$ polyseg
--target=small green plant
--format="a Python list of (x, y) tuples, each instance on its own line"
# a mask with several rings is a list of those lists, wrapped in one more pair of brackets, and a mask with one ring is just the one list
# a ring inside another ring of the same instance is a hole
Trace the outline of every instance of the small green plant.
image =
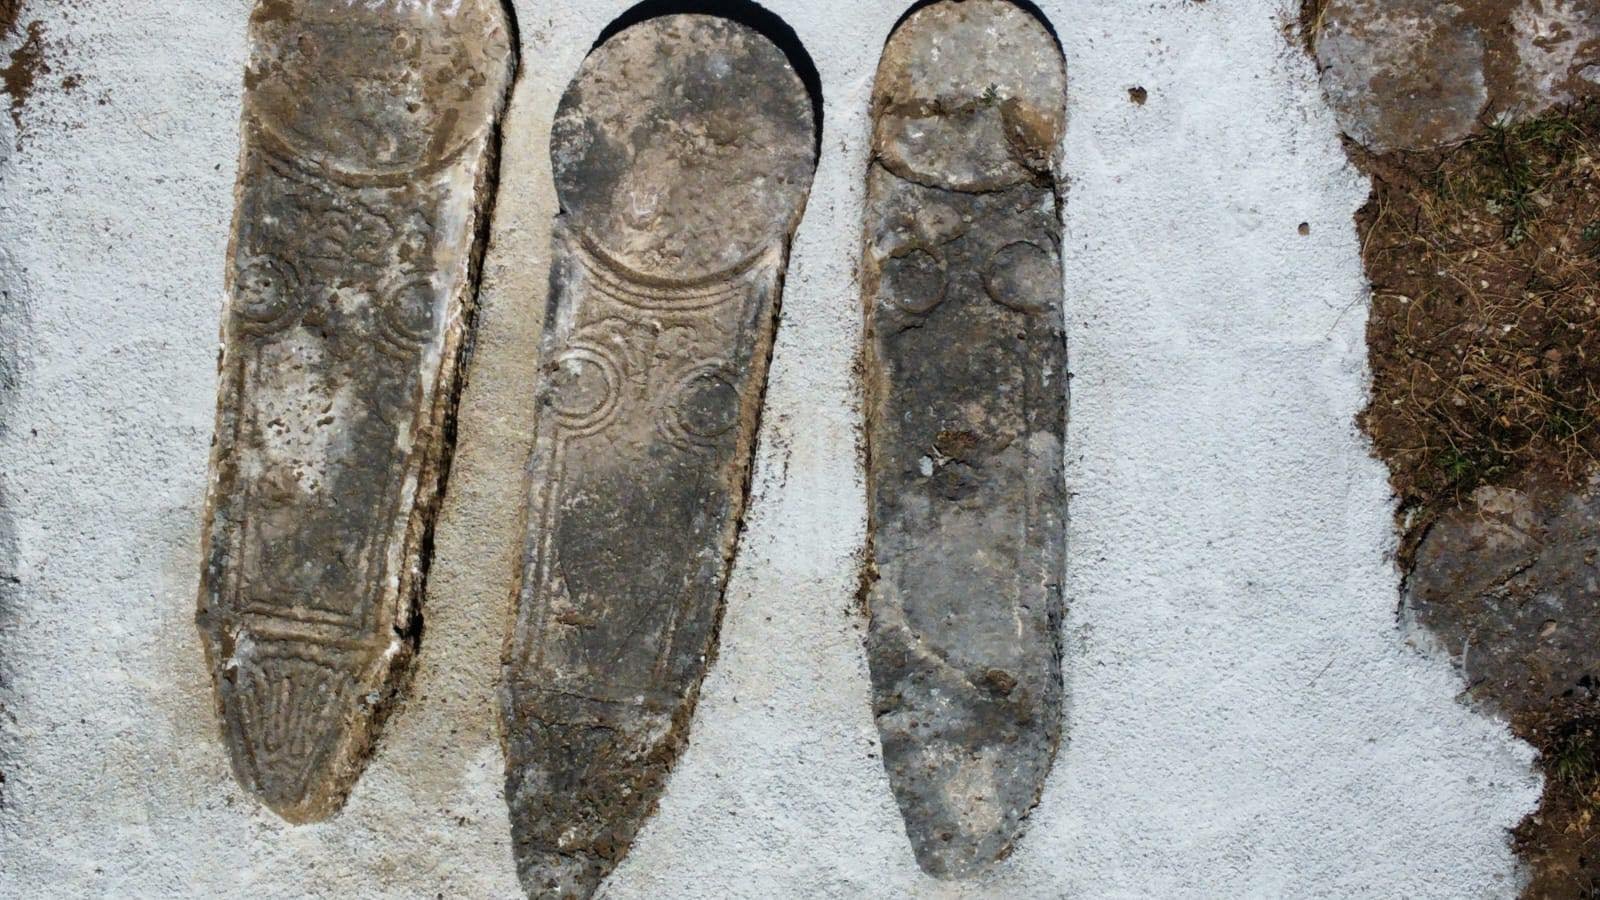
[(1553, 403), (1547, 419), (1545, 431), (1551, 436), (1558, 439), (1570, 438), (1586, 432), (1594, 423), (1584, 411), (1557, 401)]
[(1592, 729), (1581, 728), (1563, 738), (1553, 750), (1553, 763), (1548, 771), (1557, 779), (1572, 788), (1585, 790), (1597, 776), (1595, 745), (1595, 735)]
[(1514, 248), (1529, 238), (1531, 225), (1541, 213), (1539, 194), (1550, 174), (1583, 138), (1583, 129), (1570, 116), (1549, 116), (1514, 125), (1498, 122), (1488, 125), (1483, 134), (1467, 143), (1480, 165), (1483, 179), (1476, 187), (1490, 210), (1505, 221), (1505, 241)]
[(1477, 480), (1479, 469), (1479, 462), (1472, 457), (1457, 450), (1450, 450), (1441, 455), (1439, 465), (1449, 483), (1456, 486), (1465, 486)]

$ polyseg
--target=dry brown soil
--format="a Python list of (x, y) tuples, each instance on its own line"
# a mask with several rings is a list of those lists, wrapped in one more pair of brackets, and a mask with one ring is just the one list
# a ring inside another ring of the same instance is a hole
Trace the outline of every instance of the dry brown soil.
[(1356, 162), (1374, 178), (1374, 195), (1357, 217), (1373, 299), (1368, 335), (1374, 385), (1363, 423), (1392, 472), (1394, 486), (1407, 510), (1459, 499), (1481, 483), (1507, 484), (1529, 470), (1559, 473), (1575, 481), (1589, 471), (1600, 448), (1600, 133), (1600, 103), (1592, 102), (1513, 127), (1490, 127), (1461, 146), (1440, 152), (1372, 155), (1352, 146)]
[[(1368, 340), (1374, 387), (1362, 424), (1391, 470), (1392, 485), (1402, 501), (1403, 565), (1409, 572), (1416, 544), (1431, 521), (1483, 484), (1512, 485), (1553, 478), (1575, 483), (1593, 471), (1600, 444), (1600, 102), (1592, 101), (1510, 127), (1491, 126), (1459, 146), (1436, 152), (1374, 155), (1351, 143), (1351, 158), (1373, 178), (1374, 193), (1357, 218), (1366, 267), (1373, 291)], [(1516, 848), (1531, 870), (1528, 898), (1600, 898), (1600, 708), (1591, 700), (1572, 699), (1539, 708), (1515, 708), (1503, 698), (1488, 697), (1506, 713), (1516, 733), (1539, 749), (1547, 783), (1542, 806), (1516, 830)]]

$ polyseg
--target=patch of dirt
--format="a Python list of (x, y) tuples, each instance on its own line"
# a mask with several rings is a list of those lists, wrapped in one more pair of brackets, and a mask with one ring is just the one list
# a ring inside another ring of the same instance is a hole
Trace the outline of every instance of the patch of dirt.
[(1393, 485), (1406, 510), (1459, 500), (1481, 484), (1506, 484), (1529, 469), (1555, 473), (1575, 483), (1592, 468), (1600, 451), (1600, 133), (1600, 102), (1593, 101), (1512, 127), (1492, 127), (1449, 151), (1373, 156), (1352, 145), (1352, 156), (1374, 178), (1374, 196), (1357, 216), (1373, 298), (1368, 337), (1374, 384), (1372, 402), (1361, 421), (1392, 473)]
[(15, 32), (16, 24), (20, 16), (22, 0), (0, 0), (0, 42), (9, 39)]
[[(1374, 193), (1357, 217), (1366, 270), (1373, 292), (1368, 335), (1373, 397), (1360, 422), (1390, 469), (1393, 488), (1401, 500), (1402, 568), (1412, 572), (1418, 543), (1442, 514), (1463, 504), (1476, 488), (1550, 480), (1575, 487), (1595, 471), (1600, 451), (1600, 102), (1588, 100), (1512, 126), (1486, 126), (1462, 144), (1439, 151), (1374, 155), (1349, 142), (1350, 158), (1373, 178)], [(1515, 847), (1532, 872), (1525, 898), (1600, 898), (1600, 703), (1590, 694), (1520, 707), (1487, 685), (1474, 692), (1506, 713), (1516, 734), (1538, 748), (1547, 782), (1541, 808), (1516, 830)], [(1579, 590), (1564, 599), (1574, 606), (1594, 600)]]
[(44, 30), (42, 23), (36, 21), (29, 24), (25, 41), (11, 53), (9, 64), (0, 70), (0, 90), (10, 96), (10, 114), (19, 131), (22, 125), (21, 112), (31, 94), (38, 77), (51, 71), (45, 55)]
[(1514, 731), (1539, 749), (1547, 783), (1538, 812), (1524, 820), (1514, 832), (1514, 848), (1530, 869), (1531, 880), (1522, 896), (1531, 900), (1582, 899), (1600, 897), (1600, 705), (1592, 701), (1568, 704), (1513, 719)]

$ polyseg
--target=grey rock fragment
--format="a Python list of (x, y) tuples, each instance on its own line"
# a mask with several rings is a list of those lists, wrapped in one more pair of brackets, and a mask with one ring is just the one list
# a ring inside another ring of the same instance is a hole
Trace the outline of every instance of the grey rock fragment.
[(1461, 668), (1473, 695), (1491, 701), (1506, 715), (1545, 711), (1567, 700), (1593, 700), (1600, 691), (1600, 484), (1599, 480), (1578, 491), (1558, 484), (1537, 482), (1520, 488), (1480, 487), (1466, 504), (1435, 521), (1419, 544), (1407, 588), (1407, 611), (1435, 635)]
[(1598, 93), (1593, 67), (1600, 62), (1600, 5), (1582, 0), (1326, 0), (1309, 25), (1325, 92), (1344, 133), (1374, 152), (1435, 149), (1465, 139), (1488, 120), (1520, 122), (1552, 107)]
[(220, 366), (220, 393), (197, 620), (213, 675), (226, 745), (240, 783), (291, 823), (322, 819), (337, 812), (363, 767), (378, 727), (415, 647), (425, 551), (447, 461), (446, 442), (481, 247), (480, 228), (490, 187), (495, 127), (515, 66), (509, 26), (499, 0), (388, 0), (356, 4), (326, 0), (260, 0), (251, 18), (240, 168)]
[(1507, 105), (1521, 116), (1535, 115), (1553, 106), (1600, 93), (1600, 22), (1600, 4), (1590, 0), (1522, 0), (1511, 14), (1512, 39), (1517, 60), (1513, 96)]
[(1469, 22), (1461, 5), (1426, 0), (1331, 0), (1324, 10), (1314, 44), (1325, 91), (1344, 132), (1376, 153), (1402, 149), (1427, 149), (1460, 140), (1472, 132), (1490, 99), (1485, 73), (1485, 38), (1477, 26)]
[(876, 715), (888, 774), (920, 866), (939, 878), (968, 878), (1009, 853), (1038, 799), (1060, 741), (1063, 691), (1060, 652), (1065, 513), (1063, 442), (1067, 400), (1059, 205), (1052, 165), (1064, 126), (1066, 75), (1060, 51), (1042, 22), (1005, 0), (945, 0), (917, 11), (896, 30), (883, 53), (874, 96), (875, 158), (869, 172), (863, 273), (867, 323), (866, 380), (872, 558), (868, 647)]
[(588, 897), (621, 859), (657, 803), (683, 744), (716, 639), (746, 491), (789, 243), (800, 218), (815, 167), (815, 125), (809, 93), (779, 47), (753, 29), (716, 16), (674, 15), (644, 21), (615, 35), (591, 54), (562, 100), (552, 134), (552, 156), (563, 213), (556, 223), (552, 297), (543, 344), (534, 451), (529, 464), (528, 524), (501, 701), (508, 740), (507, 794), (519, 873), (531, 896)]

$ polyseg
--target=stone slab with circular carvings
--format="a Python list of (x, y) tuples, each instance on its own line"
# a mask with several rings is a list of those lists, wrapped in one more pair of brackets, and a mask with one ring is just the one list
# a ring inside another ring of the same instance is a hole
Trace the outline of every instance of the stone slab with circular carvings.
[(668, 14), (625, 28), (594, 49), (569, 87), (556, 114), (551, 149), (562, 214), (555, 224), (552, 296), (543, 340), (516, 617), (507, 650), (503, 712), (508, 742), (507, 794), (520, 877), (532, 896), (589, 896), (617, 864), (654, 808), (683, 745), (721, 621), (725, 589), (743, 512), (789, 245), (809, 192), (817, 154), (812, 96), (780, 47), (753, 27), (717, 16)]
[(220, 388), (198, 621), (214, 681), (224, 736), (239, 782), (291, 823), (317, 821), (337, 812), (363, 769), (378, 727), (396, 694), (416, 645), (425, 547), (438, 504), (491, 191), (497, 125), (515, 66), (510, 25), (499, 0), (390, 0), (353, 4), (339, 0), (259, 0), (250, 19), (240, 167), (220, 360)]

